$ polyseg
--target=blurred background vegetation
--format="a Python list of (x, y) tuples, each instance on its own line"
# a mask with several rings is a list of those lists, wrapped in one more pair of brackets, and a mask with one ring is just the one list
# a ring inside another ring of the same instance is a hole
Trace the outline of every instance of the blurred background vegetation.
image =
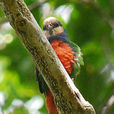
[[(81, 69), (81, 74), (77, 77), (76, 84), (83, 96), (88, 101), (93, 105), (95, 109), (98, 114), (114, 114), (114, 54), (114, 0), (25, 0), (26, 3), (34, 16), (42, 28), (42, 22), (46, 17), (50, 16), (54, 16), (61, 20), (67, 31), (69, 39), (77, 44), (81, 47), (83, 54), (85, 65)], [(35, 75), (35, 66), (30, 56), (22, 44), (19, 40), (18, 37), (7, 21), (7, 20), (2, 10), (0, 8), (0, 114), (4, 113), (5, 114), (47, 114), (47, 110), (45, 104), (44, 96), (40, 94), (36, 80)]]

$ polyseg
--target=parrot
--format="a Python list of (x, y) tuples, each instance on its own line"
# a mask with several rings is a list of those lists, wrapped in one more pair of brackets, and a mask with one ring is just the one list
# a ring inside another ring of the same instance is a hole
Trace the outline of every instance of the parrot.
[[(58, 57), (72, 80), (74, 80), (79, 73), (80, 71), (80, 66), (84, 64), (80, 47), (74, 43), (69, 40), (68, 40), (66, 31), (63, 26), (62, 24), (57, 18), (53, 17), (49, 17), (45, 19), (43, 23), (43, 31), (45, 35), (55, 52)], [(37, 68), (36, 69), (36, 76), (38, 83), (40, 91), (40, 92), (44, 94), (46, 99), (46, 103), (47, 109), (49, 114), (58, 114), (57, 107), (54, 101), (54, 98), (50, 90), (45, 81), (39, 72)]]

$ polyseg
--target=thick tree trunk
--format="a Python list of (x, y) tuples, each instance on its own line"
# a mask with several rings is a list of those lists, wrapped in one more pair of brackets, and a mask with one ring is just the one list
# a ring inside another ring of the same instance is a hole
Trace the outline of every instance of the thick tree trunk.
[(15, 30), (23, 44), (24, 44), (29, 53), (31, 54), (34, 61), (39, 70), (49, 87), (55, 99), (55, 101), (59, 111), (59, 114), (95, 114), (94, 108), (92, 106), (89, 102), (85, 101), (78, 89), (75, 86), (64, 68), (55, 53), (45, 36), (37, 23), (27, 7), (23, 0), (0, 0), (0, 3), (10, 23)]

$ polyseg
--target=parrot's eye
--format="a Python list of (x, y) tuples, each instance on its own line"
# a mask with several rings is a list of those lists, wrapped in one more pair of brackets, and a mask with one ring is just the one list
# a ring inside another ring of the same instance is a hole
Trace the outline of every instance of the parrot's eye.
[(55, 28), (63, 25), (59, 22), (61, 21), (56, 22), (58, 23), (53, 23), (53, 27)]
[(54, 28), (58, 27), (60, 25), (57, 23), (55, 23), (53, 24)]

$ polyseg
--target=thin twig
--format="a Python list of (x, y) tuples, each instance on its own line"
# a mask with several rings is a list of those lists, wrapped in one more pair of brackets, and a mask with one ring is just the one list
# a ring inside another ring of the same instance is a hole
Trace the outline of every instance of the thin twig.
[(91, 5), (94, 10), (96, 10), (97, 13), (101, 16), (103, 20), (109, 24), (112, 29), (114, 29), (114, 20), (109, 17), (103, 10), (100, 6), (99, 8), (99, 4), (98, 6), (97, 2), (94, 1), (96, 0), (82, 0), (74, 2), (78, 5), (78, 4), (82, 4), (83, 3)]
[(38, 1), (34, 3), (29, 6), (28, 7), (30, 11), (31, 11), (39, 7), (47, 1), (45, 0), (43, 0), (39, 2), (40, 1)]
[(104, 107), (102, 111), (102, 114), (108, 114), (108, 113), (112, 107), (113, 105), (114, 107), (114, 95), (112, 95), (107, 102), (107, 103)]

